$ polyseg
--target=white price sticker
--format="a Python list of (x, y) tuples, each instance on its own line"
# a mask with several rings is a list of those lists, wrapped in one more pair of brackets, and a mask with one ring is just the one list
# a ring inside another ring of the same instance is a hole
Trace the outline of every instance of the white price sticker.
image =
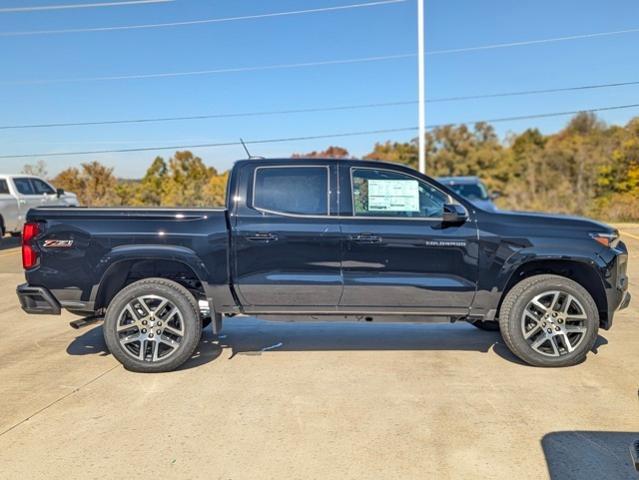
[(399, 211), (410, 212), (419, 212), (419, 186), (417, 180), (376, 180), (372, 179), (368, 181), (368, 207), (369, 211), (388, 211), (395, 212)]

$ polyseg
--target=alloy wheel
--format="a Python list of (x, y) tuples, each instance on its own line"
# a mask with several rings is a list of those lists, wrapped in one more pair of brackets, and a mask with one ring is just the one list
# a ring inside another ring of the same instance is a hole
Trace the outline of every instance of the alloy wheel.
[(182, 314), (175, 304), (168, 299), (157, 295), (147, 295), (134, 298), (124, 308), (118, 318), (116, 330), (119, 343), (127, 354), (138, 360), (154, 362), (166, 359), (176, 352), (184, 337), (184, 322)]
[(521, 327), (524, 338), (532, 349), (543, 355), (554, 357), (559, 357), (571, 353), (579, 346), (586, 336), (587, 330), (586, 322), (587, 318), (584, 307), (579, 300), (569, 293), (558, 290), (544, 292), (534, 297), (525, 307), (521, 320)]

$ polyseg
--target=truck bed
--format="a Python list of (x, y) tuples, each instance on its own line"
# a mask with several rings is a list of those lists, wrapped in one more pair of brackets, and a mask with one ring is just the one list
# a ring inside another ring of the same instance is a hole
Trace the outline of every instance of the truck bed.
[[(110, 295), (108, 282), (104, 283), (103, 278), (117, 278), (120, 268), (123, 272), (136, 262), (136, 275), (162, 274), (193, 275), (193, 283), (199, 282), (208, 297), (227, 304), (233, 300), (229, 290), (229, 269), (228, 260), (229, 236), (226, 209), (145, 208), (76, 208), (52, 207), (29, 210), (27, 222), (38, 222), (47, 239), (36, 243), (39, 256), (39, 267), (25, 272), (29, 285), (46, 285), (64, 308), (81, 312), (91, 312), (102, 307), (101, 303)], [(215, 265), (214, 272), (207, 265)], [(187, 273), (180, 265), (188, 267)]]

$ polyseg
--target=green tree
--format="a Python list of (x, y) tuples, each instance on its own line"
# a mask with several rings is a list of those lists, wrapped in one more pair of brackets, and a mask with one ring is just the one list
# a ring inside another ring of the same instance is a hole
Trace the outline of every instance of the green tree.
[(162, 204), (168, 206), (179, 206), (204, 207), (208, 206), (205, 190), (212, 177), (216, 176), (217, 172), (214, 168), (206, 166), (200, 157), (194, 156), (192, 152), (188, 151), (178, 151), (169, 160), (167, 174), (163, 177), (165, 180), (165, 187), (163, 191)]
[(168, 170), (167, 165), (163, 158), (158, 156), (156, 157), (146, 173), (137, 189), (136, 202), (138, 204), (148, 206), (162, 206), (163, 200), (167, 186), (167, 178)]

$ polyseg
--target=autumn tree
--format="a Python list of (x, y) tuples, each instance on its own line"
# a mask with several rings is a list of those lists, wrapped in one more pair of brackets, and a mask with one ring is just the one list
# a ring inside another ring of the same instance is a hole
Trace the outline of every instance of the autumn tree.
[(418, 158), (418, 150), (416, 138), (414, 141), (401, 143), (395, 142), (376, 143), (372, 152), (366, 155), (363, 159), (372, 160), (383, 161), (400, 163), (408, 165), (414, 168), (417, 168)]
[(295, 153), (292, 156), (292, 158), (332, 158), (341, 159), (350, 158), (350, 155), (347, 149), (337, 146), (329, 146), (326, 150), (320, 151), (314, 151), (305, 154)]
[(207, 207), (208, 203), (206, 195), (206, 188), (213, 177), (217, 175), (217, 171), (212, 167), (206, 166), (200, 157), (194, 156), (192, 152), (188, 151), (178, 151), (169, 159), (167, 171), (163, 178), (165, 186), (163, 190), (163, 205), (176, 206)]
[(54, 178), (53, 183), (59, 188), (76, 193), (81, 204), (89, 206), (104, 206), (116, 204), (117, 195), (116, 194), (117, 180), (113, 174), (113, 168), (109, 168), (96, 161), (81, 164), (81, 170), (73, 167), (67, 169), (61, 172)]
[(151, 206), (158, 206), (162, 205), (166, 191), (168, 187), (167, 181), (168, 168), (166, 163), (163, 158), (158, 156), (156, 157), (143, 178), (138, 188), (138, 192), (136, 198), (136, 204)]
[(22, 173), (27, 175), (31, 175), (43, 178), (46, 178), (48, 174), (46, 162), (42, 160), (38, 160), (35, 164), (25, 164), (22, 169)]

